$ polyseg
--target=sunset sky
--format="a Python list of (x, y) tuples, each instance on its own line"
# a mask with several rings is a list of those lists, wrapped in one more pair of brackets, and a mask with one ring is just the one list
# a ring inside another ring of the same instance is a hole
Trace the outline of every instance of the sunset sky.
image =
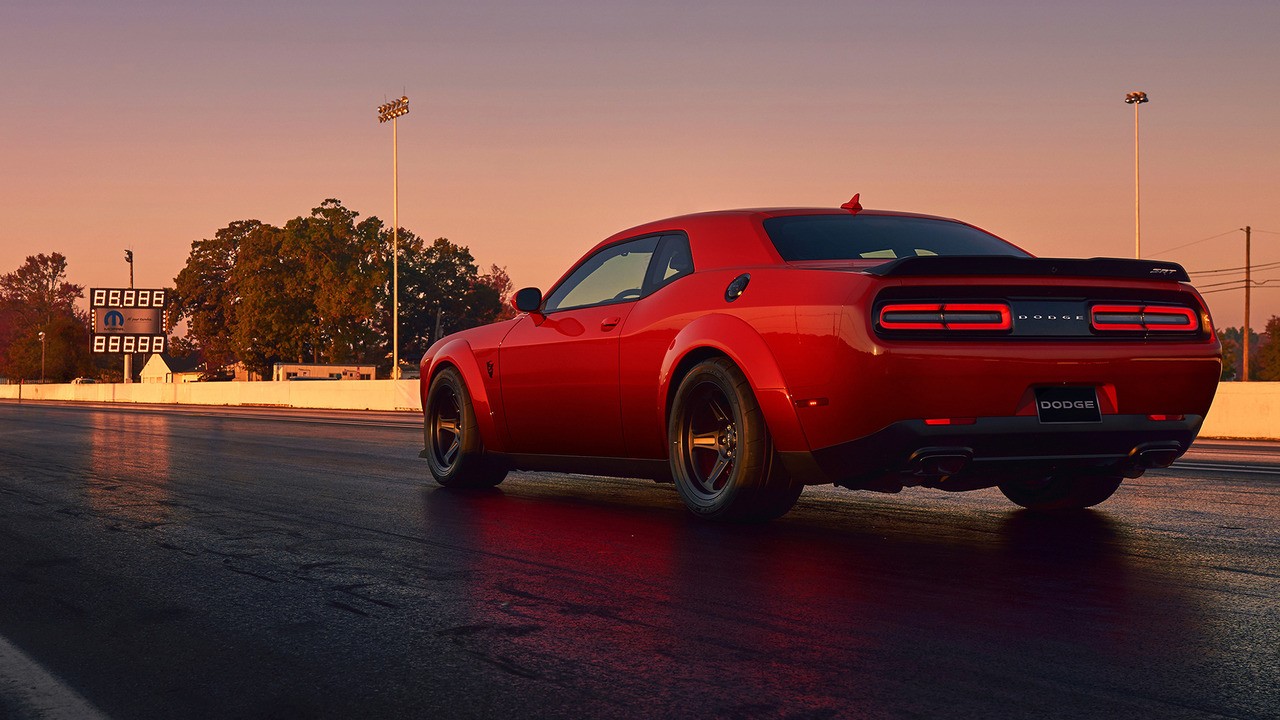
[[(703, 2), (572, 0), (533, 2), (186, 2), (7, 0), (0, 7), (0, 273), (14, 270), (30, 253), (59, 251), (68, 256), (70, 280), (91, 287), (127, 284), (124, 248), (135, 250), (138, 286), (171, 286), (192, 245), (233, 220), (253, 218), (279, 225), (332, 197), (364, 215), (391, 219), (391, 130), (376, 121), (376, 105), (407, 92), (412, 111), (400, 121), (400, 224), (428, 238), (443, 236), (469, 247), (480, 264), (506, 266), (516, 284), (546, 287), (590, 245), (618, 230), (652, 219), (699, 210), (778, 205), (837, 206), (859, 191), (865, 206), (953, 216), (980, 225), (1042, 256), (1133, 256), (1133, 111), (1123, 96), (1140, 89), (1152, 98), (1142, 109), (1143, 255), (1177, 261), (1194, 271), (1244, 266), (1244, 225), (1252, 225), (1255, 264), (1280, 262), (1280, 1), (1000, 2)], [(1253, 326), (1280, 312), (1280, 264), (1255, 274)], [(1206, 294), (1219, 325), (1240, 325), (1243, 290)], [(1200, 286), (1232, 280), (1231, 273), (1197, 278)]]

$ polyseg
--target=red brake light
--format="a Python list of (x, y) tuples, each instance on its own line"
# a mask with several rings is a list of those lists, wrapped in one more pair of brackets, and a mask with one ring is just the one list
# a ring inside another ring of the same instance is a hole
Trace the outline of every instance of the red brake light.
[(930, 304), (908, 303), (890, 303), (881, 307), (877, 320), (880, 328), (890, 330), (1008, 331), (1012, 327), (1010, 307), (1002, 303), (934, 303)]
[(1091, 327), (1097, 331), (1134, 331), (1181, 332), (1200, 330), (1199, 322), (1195, 311), (1186, 307), (1143, 305), (1095, 305), (1090, 312)]

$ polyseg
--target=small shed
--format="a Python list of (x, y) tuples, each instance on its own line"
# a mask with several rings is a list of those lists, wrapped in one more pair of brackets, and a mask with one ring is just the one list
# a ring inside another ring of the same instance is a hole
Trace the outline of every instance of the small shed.
[(183, 383), (199, 381), (202, 374), (200, 367), (203, 363), (198, 353), (184, 358), (176, 358), (165, 353), (156, 353), (151, 355), (140, 374), (141, 383)]

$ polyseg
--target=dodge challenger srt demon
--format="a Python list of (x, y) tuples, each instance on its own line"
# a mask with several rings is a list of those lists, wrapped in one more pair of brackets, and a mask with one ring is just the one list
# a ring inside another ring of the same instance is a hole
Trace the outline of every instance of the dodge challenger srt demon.
[(1101, 503), (1126, 479), (1172, 463), (1193, 442), (1216, 390), (1222, 353), (1206, 305), (1175, 263), (1140, 260), (1038, 258), (983, 230), (956, 220), (910, 213), (864, 210), (856, 197), (838, 209), (756, 209), (701, 213), (648, 223), (614, 235), (592, 249), (545, 293), (531, 287), (515, 293), (516, 318), (443, 337), (420, 361), (426, 460), (436, 481), (447, 487), (494, 487), (511, 470), (544, 470), (669, 480), (692, 512), (716, 520), (763, 520), (787, 513), (805, 485), (832, 483), (849, 488), (896, 492), (909, 485), (957, 491), (997, 487), (1016, 504), (1036, 510), (1078, 509)]

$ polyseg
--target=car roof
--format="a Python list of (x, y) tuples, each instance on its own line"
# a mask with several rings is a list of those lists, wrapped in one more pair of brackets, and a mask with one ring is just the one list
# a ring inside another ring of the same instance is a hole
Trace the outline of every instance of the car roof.
[[(722, 220), (732, 220), (751, 219), (762, 220), (774, 217), (806, 215), (840, 215), (849, 214), (849, 210), (841, 208), (819, 207), (774, 207), (770, 208), (745, 208), (691, 213), (649, 222), (616, 233), (607, 240), (602, 245), (627, 237), (633, 237), (692, 222), (700, 224)], [(961, 222), (953, 218), (911, 212), (884, 210), (864, 209), (855, 213), (859, 215), (892, 216)]]
[[(729, 267), (743, 267), (785, 264), (763, 227), (763, 221), (775, 217), (807, 215), (844, 215), (852, 212), (846, 208), (816, 207), (774, 207), (770, 208), (744, 208), (691, 213), (648, 222), (617, 232), (595, 245), (551, 285), (554, 290), (585, 260), (603, 248), (619, 242), (648, 235), (681, 232), (689, 234), (695, 266), (702, 270)], [(901, 211), (861, 209), (854, 214), (861, 215), (924, 219), (962, 224), (993, 235), (987, 231), (954, 218)]]
[[(696, 266), (700, 268), (775, 265), (784, 263), (763, 228), (763, 221), (776, 217), (807, 215), (846, 215), (851, 212), (845, 208), (776, 207), (772, 208), (748, 208), (692, 213), (649, 222), (615, 233), (591, 249), (584, 258), (614, 243), (646, 235), (685, 231), (690, 237)], [(968, 224), (948, 217), (898, 211), (862, 209), (856, 215), (914, 218)], [(574, 269), (570, 268), (556, 285)]]

